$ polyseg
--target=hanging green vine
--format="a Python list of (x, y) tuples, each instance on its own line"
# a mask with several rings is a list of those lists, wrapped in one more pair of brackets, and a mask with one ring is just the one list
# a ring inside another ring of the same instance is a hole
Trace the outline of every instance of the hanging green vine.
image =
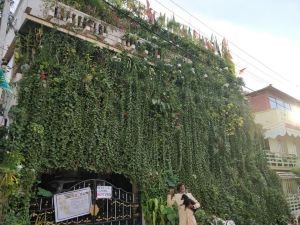
[[(233, 219), (237, 224), (244, 225), (286, 224), (288, 220), (288, 208), (280, 189), (280, 185), (275, 174), (268, 169), (261, 150), (261, 140), (260, 131), (254, 124), (242, 91), (243, 81), (232, 74), (234, 70), (233, 65), (205, 49), (201, 43), (195, 43), (187, 38), (181, 38), (162, 29), (156, 24), (151, 27), (140, 18), (135, 18), (143, 25), (130, 22), (121, 9), (118, 22), (127, 23), (128, 33), (128, 41), (135, 42), (139, 36), (152, 42), (159, 51), (163, 60), (157, 60), (157, 54), (146, 57), (156, 64), (152, 67), (147, 60), (135, 57), (131, 58), (125, 53), (117, 54), (61, 33), (42, 29), (32, 30), (21, 36), (16, 43), (17, 47), (16, 58), (18, 65), (27, 65), (20, 86), (18, 104), (11, 112), (12, 123), (9, 134), (5, 133), (1, 145), (8, 153), (1, 153), (1, 174), (5, 174), (6, 162), (13, 162), (9, 172), (13, 180), (0, 189), (8, 188), (5, 224), (28, 224), (30, 198), (34, 196), (37, 179), (41, 174), (59, 170), (82, 170), (99, 173), (122, 173), (134, 182), (151, 198), (166, 197), (165, 184), (170, 175), (184, 181), (202, 205), (207, 214), (212, 214)], [(66, 1), (80, 9), (103, 18), (115, 18), (102, 1), (86, 1)], [(142, 54), (152, 50), (153, 46), (148, 41), (145, 45), (137, 46), (137, 51)], [(162, 35), (163, 40), (153, 36), (152, 31)], [(170, 40), (181, 48), (175, 48), (165, 40)], [(170, 57), (173, 53), (185, 57)], [(177, 27), (174, 21), (171, 30)]]

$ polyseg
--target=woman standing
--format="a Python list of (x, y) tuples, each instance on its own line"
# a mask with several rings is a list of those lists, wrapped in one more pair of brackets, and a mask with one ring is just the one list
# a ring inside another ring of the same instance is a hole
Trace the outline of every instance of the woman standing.
[[(200, 203), (193, 197), (191, 193), (186, 193), (186, 189), (184, 184), (180, 182), (177, 186), (177, 192), (174, 196), (174, 190), (168, 194), (167, 199), (167, 203), (170, 208), (174, 203), (175, 203), (178, 209), (179, 219), (179, 225), (197, 225), (193, 210), (191, 209), (196, 209), (200, 207)], [(194, 205), (190, 205), (189, 209), (184, 205), (183, 204), (182, 196), (183, 194), (187, 195), (190, 199), (194, 201), (195, 203)]]

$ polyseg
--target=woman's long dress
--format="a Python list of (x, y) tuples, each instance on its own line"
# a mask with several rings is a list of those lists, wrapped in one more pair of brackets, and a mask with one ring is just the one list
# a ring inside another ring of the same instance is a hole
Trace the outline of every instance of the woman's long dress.
[[(172, 206), (175, 203), (178, 209), (179, 219), (179, 225), (197, 225), (196, 220), (194, 216), (194, 212), (190, 208), (186, 208), (184, 204), (183, 206), (183, 200), (181, 200), (183, 194), (182, 193), (178, 193), (171, 197), (171, 195), (169, 195), (167, 197), (167, 202), (168, 206)], [(193, 197), (191, 193), (186, 193), (186, 195), (196, 203), (194, 206), (195, 208), (199, 208), (200, 207), (200, 203)]]

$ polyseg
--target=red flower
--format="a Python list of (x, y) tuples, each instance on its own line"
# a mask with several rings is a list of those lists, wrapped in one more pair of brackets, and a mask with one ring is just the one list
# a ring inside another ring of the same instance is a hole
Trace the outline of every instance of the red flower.
[(40, 80), (46, 80), (47, 78), (47, 73), (46, 73), (42, 71), (41, 73), (40, 71)]

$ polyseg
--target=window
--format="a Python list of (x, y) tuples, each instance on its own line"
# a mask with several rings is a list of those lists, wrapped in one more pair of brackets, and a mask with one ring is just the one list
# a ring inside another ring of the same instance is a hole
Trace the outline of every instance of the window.
[(289, 103), (285, 103), (285, 108), (289, 110), (291, 110), (291, 105)]
[(284, 153), (284, 146), (282, 142), (278, 141), (277, 146), (277, 151), (275, 152), (282, 154)]
[(291, 105), (289, 103), (285, 102), (280, 99), (273, 97), (270, 96), (269, 99), (270, 107), (273, 109), (278, 109), (291, 111)]

